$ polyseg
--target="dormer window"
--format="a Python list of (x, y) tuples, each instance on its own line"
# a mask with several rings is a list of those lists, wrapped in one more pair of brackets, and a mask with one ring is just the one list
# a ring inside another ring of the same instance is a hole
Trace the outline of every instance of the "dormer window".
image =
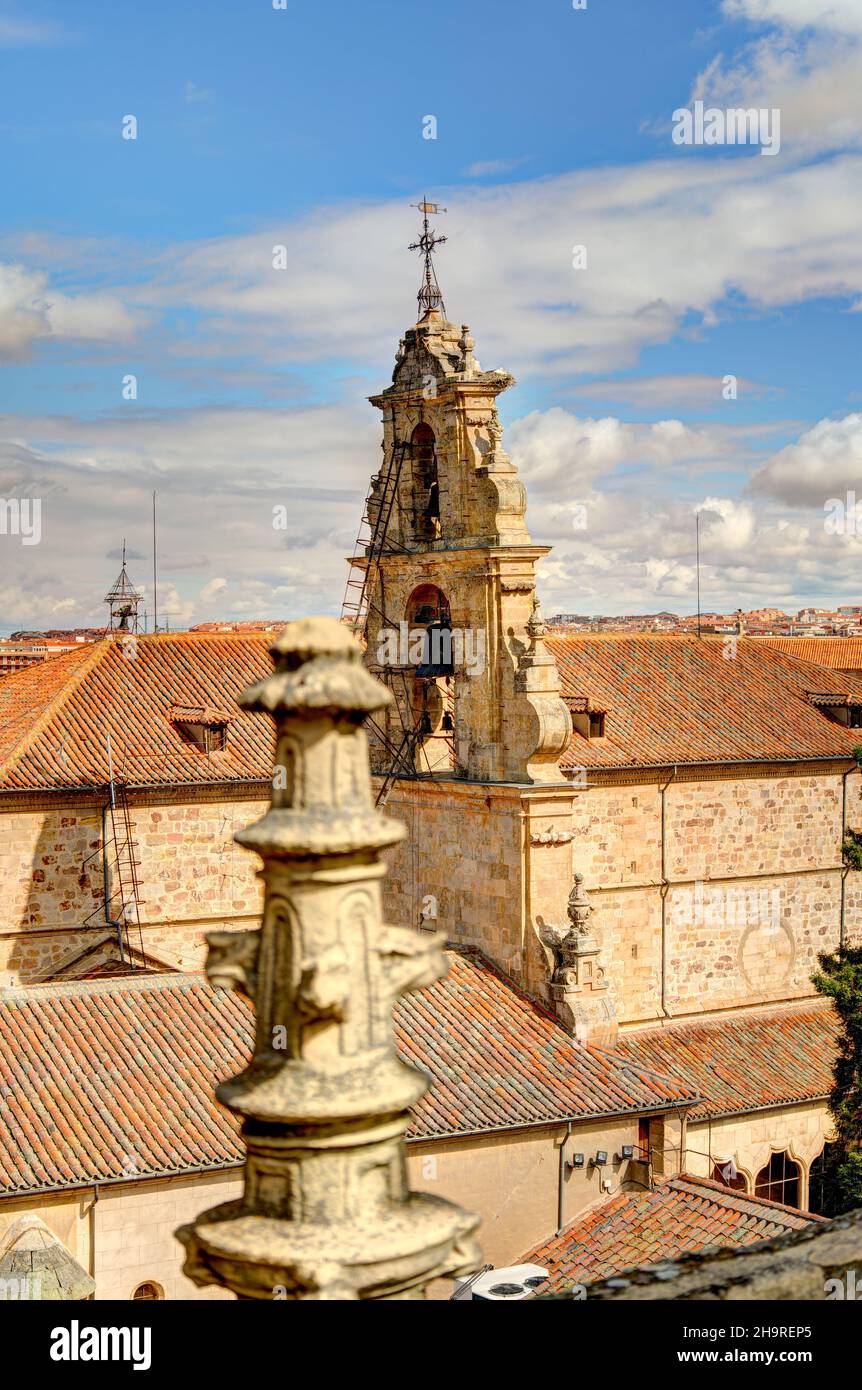
[(806, 698), (828, 719), (845, 727), (856, 729), (862, 728), (862, 704), (858, 703), (859, 695), (858, 690), (851, 693), (845, 692), (806, 692)]
[(589, 700), (585, 697), (576, 697), (567, 701), (574, 731), (588, 740), (605, 738), (606, 718), (606, 711), (598, 709), (590, 708)]
[(227, 750), (228, 726), (233, 716), (229, 713), (205, 706), (196, 707), (175, 705), (171, 707), (169, 718), (185, 742), (192, 745), (206, 755)]

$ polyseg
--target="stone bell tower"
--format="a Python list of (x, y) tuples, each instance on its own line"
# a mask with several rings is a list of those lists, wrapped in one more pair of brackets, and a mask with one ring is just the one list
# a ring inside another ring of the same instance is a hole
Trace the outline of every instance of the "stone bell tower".
[(419, 244), (427, 260), (418, 320), (400, 342), (391, 385), (370, 400), (383, 414), (383, 465), (373, 480), (365, 514), (371, 541), (353, 562), (364, 573), (366, 658), (369, 668), (389, 685), (395, 700), (371, 734), (374, 770), (407, 769), (406, 752), (416, 773), (447, 773), (475, 781), (533, 783), (560, 781), (558, 760), (571, 735), (571, 721), (561, 698), (555, 664), (543, 646), (544, 629), (536, 603), (534, 566), (549, 548), (532, 544), (525, 522), (526, 490), (504, 448), (496, 399), (514, 380), (505, 370), (483, 371), (468, 326), (449, 323), (429, 264), (435, 240), (427, 231), (428, 204), (422, 204), (427, 230)]
[(573, 880), (573, 801), (581, 789), (561, 772), (560, 759), (574, 733), (537, 598), (535, 569), (549, 547), (533, 544), (526, 525), (526, 489), (504, 447), (497, 399), (514, 381), (508, 371), (482, 369), (468, 326), (449, 321), (433, 268), (432, 252), (440, 240), (427, 226), (432, 204), (422, 203), (423, 233), (416, 245), (425, 259), (418, 318), (399, 343), (391, 385), (370, 399), (383, 418), (382, 463), (368, 494), (364, 527), (355, 552), (343, 615), (365, 638), (365, 664), (390, 689), (393, 699), (367, 726), (379, 802), (406, 821), (408, 838), (392, 850), (384, 891), (386, 920), (443, 931), (450, 942), (480, 948), (520, 984), (555, 1009), (566, 1027), (585, 1039), (598, 1030), (605, 1039), (613, 1026), (593, 943), (553, 926), (566, 920)]

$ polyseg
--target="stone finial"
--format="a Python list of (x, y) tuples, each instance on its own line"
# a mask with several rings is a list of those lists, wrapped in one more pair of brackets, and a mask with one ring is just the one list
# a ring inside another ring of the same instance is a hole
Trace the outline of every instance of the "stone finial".
[(527, 624), (527, 633), (530, 639), (531, 651), (535, 652), (537, 645), (546, 635), (546, 629), (542, 613), (538, 594), (534, 592), (531, 616)]
[(593, 908), (583, 888), (583, 875), (575, 873), (573, 879), (573, 886), (568, 897), (567, 915), (575, 933), (580, 936), (586, 936), (588, 932), (588, 924)]
[(212, 981), (244, 991), (254, 1002), (257, 1018), (254, 1054), (247, 1070), (218, 1087), (218, 1098), (242, 1119), (246, 1155), (243, 1196), (207, 1212), (176, 1233), (187, 1249), (185, 1273), (198, 1284), (219, 1283), (243, 1299), (420, 1299), (431, 1279), (472, 1270), (480, 1258), (471, 1238), (477, 1219), (437, 1197), (410, 1192), (406, 1183), (404, 1136), (411, 1107), (427, 1089), (427, 1080), (400, 1060), (394, 1046), (392, 1004), (399, 995), (431, 983), (443, 974), (442, 937), (381, 924), (381, 850), (404, 837), (404, 827), (374, 810), (363, 720), (389, 703), (392, 696), (363, 668), (361, 649), (344, 626), (329, 618), (290, 623), (274, 643), (275, 672), (243, 695), (244, 707), (269, 712), (276, 727), (276, 763), (271, 807), (261, 821), (237, 835), (237, 841), (262, 856), (265, 893), (262, 925), (252, 933), (213, 933), (207, 971)]
[(467, 324), (463, 324), (461, 337), (458, 344), (461, 355), (459, 370), (463, 373), (468, 374), (482, 370), (474, 355), (475, 343)]
[(571, 926), (545, 926), (541, 934), (542, 941), (553, 952), (554, 964), (552, 976), (547, 988), (553, 1008), (561, 1022), (580, 1042), (613, 1048), (617, 1035), (617, 1021), (612, 1002), (606, 992), (608, 987), (603, 967), (599, 963), (600, 949), (597, 939), (589, 934), (588, 923), (593, 909), (583, 889), (583, 876), (575, 873), (573, 887), (568, 897), (567, 915)]

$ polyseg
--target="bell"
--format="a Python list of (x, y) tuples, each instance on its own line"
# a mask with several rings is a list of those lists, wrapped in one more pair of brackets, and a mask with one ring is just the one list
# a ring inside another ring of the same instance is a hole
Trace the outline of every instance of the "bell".
[(423, 712), (420, 720), (419, 729), (420, 734), (425, 735), (430, 735), (432, 732), (432, 725), (431, 716), (427, 710)]
[(454, 722), (450, 712), (446, 711), (443, 715), (441, 728), (442, 727), (443, 732), (450, 733), (454, 731)]

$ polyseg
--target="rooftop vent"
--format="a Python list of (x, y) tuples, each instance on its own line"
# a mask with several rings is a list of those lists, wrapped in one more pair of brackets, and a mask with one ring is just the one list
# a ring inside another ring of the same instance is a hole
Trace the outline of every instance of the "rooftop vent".
[(547, 1281), (548, 1270), (532, 1263), (489, 1270), (474, 1278), (456, 1281), (455, 1299), (459, 1297), (459, 1286), (468, 1286), (460, 1297), (481, 1301), (517, 1301), (531, 1298), (537, 1289)]

